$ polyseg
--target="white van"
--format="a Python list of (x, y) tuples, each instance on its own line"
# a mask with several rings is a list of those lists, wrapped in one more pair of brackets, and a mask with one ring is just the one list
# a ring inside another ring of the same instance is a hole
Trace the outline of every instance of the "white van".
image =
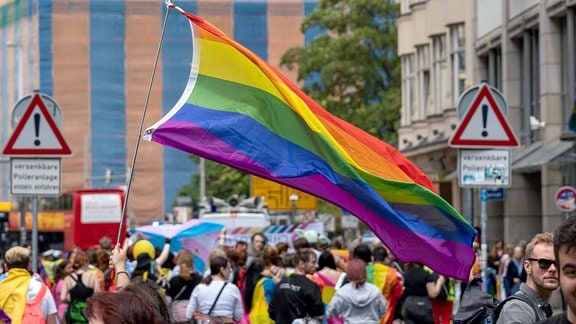
[(210, 203), (205, 203), (200, 205), (199, 219), (224, 225), (226, 228), (245, 227), (259, 227), (263, 228), (270, 225), (270, 221), (267, 206), (263, 201), (262, 197), (254, 197), (242, 200), (235, 194), (226, 201), (214, 197), (210, 199)]
[(217, 212), (211, 213), (205, 213), (200, 216), (201, 220), (217, 223), (224, 225), (226, 228), (245, 227), (261, 227), (261, 228), (269, 226), (270, 224), (269, 218), (267, 214), (262, 212)]

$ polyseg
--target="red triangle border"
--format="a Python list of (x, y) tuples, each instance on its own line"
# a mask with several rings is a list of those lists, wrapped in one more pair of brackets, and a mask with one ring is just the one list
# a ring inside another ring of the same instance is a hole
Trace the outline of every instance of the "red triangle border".
[[(450, 138), (449, 145), (455, 147), (479, 147), (483, 148), (490, 147), (518, 147), (519, 145), (518, 141), (511, 129), (506, 117), (504, 117), (495, 100), (490, 90), (488, 85), (481, 85), (479, 91), (470, 107), (466, 112), (465, 116), (459, 124), (453, 136)], [(490, 104), (494, 109), (492, 109), (506, 134), (508, 136), (508, 140), (493, 140), (471, 139), (462, 139), (461, 136), (469, 125), (474, 114), (479, 107), (481, 102), (484, 97), (488, 100)]]
[[(2, 154), (8, 156), (12, 155), (25, 156), (60, 156), (71, 155), (72, 153), (68, 145), (58, 127), (55, 123), (52, 117), (48, 111), (40, 95), (38, 93), (33, 96), (28, 107), (24, 113), (20, 121), (14, 130), (3, 151)], [(51, 149), (41, 149), (43, 148), (35, 149), (34, 148), (18, 149), (14, 148), (15, 143), (21, 135), (23, 129), (35, 108), (37, 105), (44, 116), (50, 128), (61, 146), (61, 148)]]

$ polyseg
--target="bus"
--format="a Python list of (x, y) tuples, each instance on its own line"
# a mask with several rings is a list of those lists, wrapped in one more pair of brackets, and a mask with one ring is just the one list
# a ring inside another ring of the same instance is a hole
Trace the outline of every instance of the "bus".
[[(51, 197), (39, 197), (37, 210), (38, 238), (38, 247), (40, 251), (51, 249), (69, 251), (74, 247), (78, 247), (84, 250), (98, 245), (99, 239), (104, 236), (110, 237), (113, 241), (117, 238), (125, 195), (124, 191), (120, 189), (84, 189), (65, 192), (59, 196)], [(24, 223), (27, 234), (27, 240), (31, 239), (32, 219), (32, 199), (28, 197), (16, 197), (12, 200), (11, 209), (8, 218), (8, 241), (18, 244), (20, 240), (21, 224), (22, 215), (24, 215)], [(121, 230), (121, 237), (125, 237), (126, 229), (126, 222)]]
[(11, 202), (7, 201), (1, 201), (0, 204), (0, 251), (5, 251), (8, 246), (9, 248), (8, 241), (8, 216), (10, 212), (11, 208)]

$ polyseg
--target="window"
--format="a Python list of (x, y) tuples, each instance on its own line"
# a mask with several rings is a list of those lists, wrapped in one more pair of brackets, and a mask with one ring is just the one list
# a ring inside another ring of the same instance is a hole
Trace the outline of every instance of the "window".
[(451, 60), (452, 86), (452, 104), (455, 106), (461, 93), (464, 91), (466, 75), (465, 74), (466, 70), (465, 51), (465, 33), (464, 24), (458, 24), (460, 25), (455, 25), (450, 28), (451, 48), (451, 52), (450, 56)]
[(523, 126), (522, 124), (523, 134), (531, 134), (523, 139), (525, 145), (528, 145), (541, 139), (541, 129), (538, 127), (532, 127), (530, 120), (534, 118), (538, 121), (541, 121), (540, 106), (540, 75), (539, 71), (540, 67), (539, 52), (539, 38), (537, 29), (524, 31), (522, 39), (522, 72), (521, 76), (522, 92), (522, 96)]
[(576, 37), (576, 10), (574, 7), (570, 7), (567, 11), (566, 17), (563, 18), (560, 27), (562, 49), (561, 53), (562, 57), (561, 61), (564, 68), (562, 69), (565, 73), (563, 75), (563, 108), (561, 111), (562, 120), (571, 121), (569, 122), (563, 123), (562, 128), (563, 132), (572, 132), (574, 127), (571, 118), (573, 114), (573, 110), (576, 105), (576, 43), (573, 41)]
[(501, 54), (501, 48), (493, 48), (488, 54), (488, 83), (498, 89), (502, 89), (502, 77)]
[(415, 118), (422, 120), (426, 118), (426, 114), (429, 113), (428, 108), (428, 101), (430, 97), (430, 75), (429, 52), (429, 45), (417, 47), (418, 69), (418, 92), (419, 96), (418, 105), (418, 111), (416, 116), (415, 114)]
[(444, 94), (445, 92), (444, 88), (447, 84), (446, 79), (447, 74), (446, 67), (446, 44), (445, 35), (433, 37), (433, 66), (434, 88), (434, 102), (433, 113), (437, 114), (441, 112), (445, 105), (444, 98)]
[(401, 0), (400, 8), (400, 12), (401, 14), (405, 14), (410, 13), (410, 7), (411, 1), (409, 0)]
[(502, 76), (501, 53), (501, 47), (497, 47), (487, 51), (485, 54), (479, 57), (480, 80), (485, 81), (491, 86), (497, 89), (502, 90)]
[(410, 124), (412, 119), (411, 116), (414, 116), (416, 107), (415, 102), (415, 89), (414, 58), (414, 54), (403, 56), (402, 61), (402, 86), (403, 102), (402, 125), (406, 126)]

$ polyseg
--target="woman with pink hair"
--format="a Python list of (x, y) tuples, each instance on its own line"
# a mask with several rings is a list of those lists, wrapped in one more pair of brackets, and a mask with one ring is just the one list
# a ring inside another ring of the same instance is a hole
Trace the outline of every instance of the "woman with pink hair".
[(347, 270), (347, 276), (349, 283), (341, 287), (336, 293), (329, 304), (326, 311), (326, 318), (330, 320), (332, 318), (339, 318), (344, 320), (344, 323), (378, 324), (382, 318), (386, 315), (386, 301), (378, 288), (373, 284), (366, 282), (366, 264), (361, 259), (353, 259), (348, 263)]

